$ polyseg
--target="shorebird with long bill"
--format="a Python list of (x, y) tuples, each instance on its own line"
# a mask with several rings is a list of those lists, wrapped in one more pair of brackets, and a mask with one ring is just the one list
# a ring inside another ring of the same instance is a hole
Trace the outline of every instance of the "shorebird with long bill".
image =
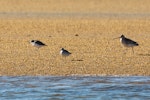
[[(119, 36), (121, 37), (117, 37), (120, 38), (120, 41), (124, 47), (131, 47), (132, 49), (133, 54), (134, 52), (133, 47), (140, 45), (136, 42), (128, 38), (127, 38), (123, 35)], [(115, 39), (117, 39), (116, 37)]]

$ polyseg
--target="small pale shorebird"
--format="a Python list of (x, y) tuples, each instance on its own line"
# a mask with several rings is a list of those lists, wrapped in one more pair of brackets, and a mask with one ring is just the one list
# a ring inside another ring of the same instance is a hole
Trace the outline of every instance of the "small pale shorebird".
[(128, 38), (127, 39), (124, 35), (120, 35), (122, 36), (118, 38), (120, 38), (120, 42), (124, 45), (123, 46), (127, 47), (131, 47), (132, 49), (133, 54), (134, 52), (133, 47), (136, 46), (140, 45), (136, 42)]
[(63, 48), (62, 48), (60, 52), (61, 55), (65, 57), (69, 56), (71, 53)]
[(47, 45), (38, 40), (31, 40), (30, 43), (35, 47), (40, 48), (44, 46), (48, 46)]

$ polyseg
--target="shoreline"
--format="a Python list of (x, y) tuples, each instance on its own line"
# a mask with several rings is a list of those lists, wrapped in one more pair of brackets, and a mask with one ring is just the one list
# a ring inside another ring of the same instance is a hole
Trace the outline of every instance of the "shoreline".
[(149, 77), (149, 75), (87, 75), (84, 74), (80, 75), (0, 75), (0, 77)]
[(55, 13), (51, 12), (44, 12), (46, 13), (40, 12), (35, 12), (37, 13), (29, 12), (7, 12), (3, 13), (4, 12), (0, 13), (0, 18), (9, 19), (35, 19), (33, 18), (38, 19), (56, 19), (60, 18), (63, 19), (61, 18), (67, 19), (65, 18), (78, 19), (76, 18), (81, 19), (81, 18), (85, 19), (87, 18), (91, 19), (95, 18), (102, 19), (102, 18), (107, 19), (150, 19), (150, 13), (99, 13), (95, 12), (97, 13), (88, 12), (84, 13), (86, 12), (80, 12), (66, 13), (60, 12), (62, 13), (53, 12)]

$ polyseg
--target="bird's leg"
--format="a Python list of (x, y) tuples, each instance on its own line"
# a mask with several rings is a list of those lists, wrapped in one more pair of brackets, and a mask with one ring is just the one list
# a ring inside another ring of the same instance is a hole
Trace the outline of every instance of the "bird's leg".
[(132, 46), (132, 52), (134, 55), (134, 51)]
[(128, 49), (126, 48), (125, 48), (124, 53), (125, 55)]

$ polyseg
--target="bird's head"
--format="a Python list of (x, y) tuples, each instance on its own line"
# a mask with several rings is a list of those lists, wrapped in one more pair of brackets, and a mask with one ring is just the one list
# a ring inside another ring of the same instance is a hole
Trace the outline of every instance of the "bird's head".
[(121, 34), (120, 38), (124, 38), (126, 36), (122, 35)]
[(32, 43), (36, 41), (34, 40), (29, 41)]

